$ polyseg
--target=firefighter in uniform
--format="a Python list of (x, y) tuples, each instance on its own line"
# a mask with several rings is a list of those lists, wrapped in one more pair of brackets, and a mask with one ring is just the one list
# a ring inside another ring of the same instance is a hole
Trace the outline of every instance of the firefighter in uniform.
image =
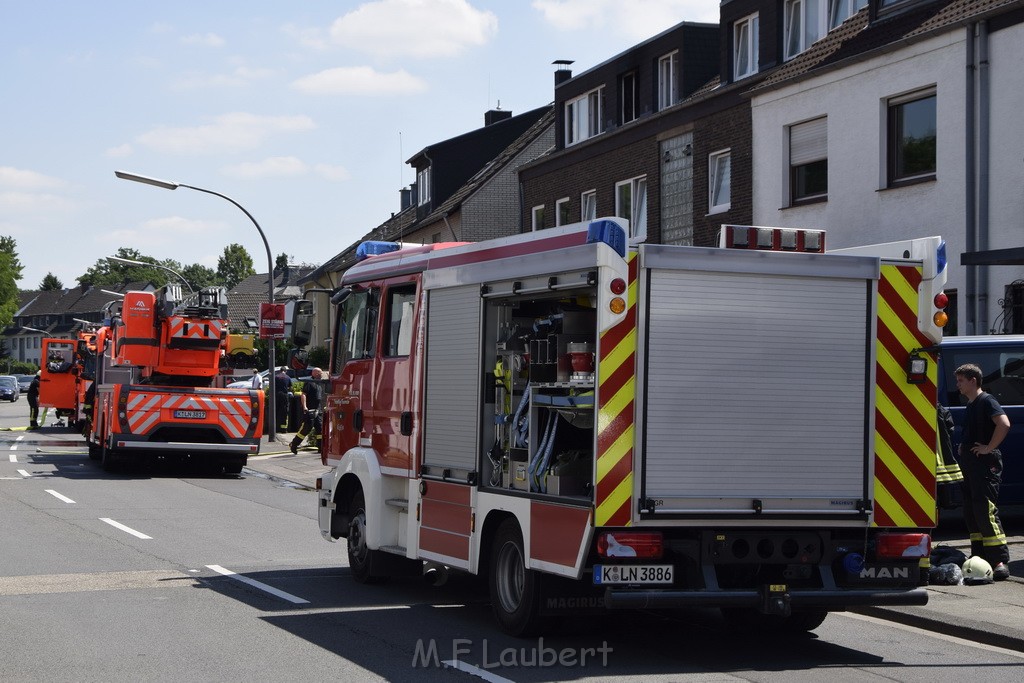
[(301, 423), (294, 438), (290, 443), (290, 449), (292, 453), (296, 453), (303, 440), (313, 431), (318, 421), (323, 390), (321, 383), (322, 375), (322, 369), (314, 367), (309, 378), (304, 382), (300, 399), (303, 416)]
[(30, 383), (27, 397), (30, 409), (30, 422), (29, 429), (38, 429), (39, 404), (38, 406), (40, 385), (41, 371), (37, 371)]
[(976, 364), (964, 364), (955, 370), (957, 390), (968, 400), (963, 438), (959, 451), (964, 478), (964, 519), (970, 535), (972, 556), (980, 556), (992, 565), (994, 580), (1004, 580), (1009, 577), (1009, 556), (1005, 533), (1002, 529), (996, 504), (1000, 487), (1003, 464), (999, 447), (1010, 430), (1009, 419), (996, 399), (982, 390), (982, 372)]

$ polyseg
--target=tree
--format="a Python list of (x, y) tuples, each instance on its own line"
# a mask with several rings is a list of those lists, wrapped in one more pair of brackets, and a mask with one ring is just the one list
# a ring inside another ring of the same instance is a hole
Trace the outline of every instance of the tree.
[(19, 305), (19, 298), (17, 281), (21, 279), (23, 267), (16, 252), (16, 242), (11, 236), (0, 236), (0, 329), (7, 328), (11, 323)]
[(38, 288), (43, 291), (55, 291), (64, 289), (62, 281), (50, 272), (48, 272), (41, 282)]
[(218, 260), (218, 264), (216, 274), (225, 287), (230, 289), (244, 279), (255, 274), (252, 258), (241, 244), (232, 243), (225, 248), (223, 254)]
[(204, 287), (218, 285), (220, 282), (216, 272), (210, 268), (199, 264), (191, 264), (179, 271), (192, 287), (196, 291)]
[[(162, 286), (174, 276), (160, 268), (156, 268), (111, 262), (104, 258), (98, 260), (85, 274), (76, 278), (80, 284), (101, 287), (111, 285), (122, 285), (129, 282), (151, 282), (157, 287)], [(141, 254), (138, 250), (126, 247), (121, 247), (116, 251), (115, 256), (125, 259), (153, 264), (160, 264), (175, 270), (180, 269), (180, 264), (172, 260), (161, 262), (152, 257)]]
[(281, 253), (276, 257), (275, 264), (275, 272), (287, 268), (289, 261), (289, 256), (285, 253)]

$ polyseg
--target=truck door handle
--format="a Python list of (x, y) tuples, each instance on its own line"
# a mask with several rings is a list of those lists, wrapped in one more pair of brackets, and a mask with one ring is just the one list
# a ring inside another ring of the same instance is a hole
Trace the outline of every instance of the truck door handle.
[(400, 431), (403, 436), (410, 436), (412, 432), (412, 413), (408, 411), (401, 413), (400, 424)]
[(356, 431), (362, 431), (363, 423), (363, 410), (356, 410), (353, 415), (353, 426)]

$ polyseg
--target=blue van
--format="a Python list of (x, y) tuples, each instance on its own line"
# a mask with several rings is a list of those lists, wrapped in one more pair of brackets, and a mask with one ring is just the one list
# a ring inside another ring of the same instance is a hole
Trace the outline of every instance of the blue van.
[(954, 370), (962, 364), (973, 363), (981, 368), (983, 375), (983, 389), (994, 396), (1003, 407), (1011, 423), (1011, 430), (1001, 447), (1004, 463), (1003, 479), (998, 505), (1024, 505), (1024, 335), (977, 336), (947, 337), (941, 341), (938, 380), (938, 401), (950, 409), (956, 426), (953, 437), (954, 445), (960, 442), (966, 402), (956, 389)]

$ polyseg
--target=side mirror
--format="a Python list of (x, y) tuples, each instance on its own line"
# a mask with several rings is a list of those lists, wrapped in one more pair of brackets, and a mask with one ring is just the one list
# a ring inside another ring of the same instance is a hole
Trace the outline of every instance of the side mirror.
[(314, 315), (313, 304), (310, 300), (297, 300), (293, 309), (292, 328), (292, 341), (294, 346), (300, 348), (306, 347), (311, 342)]

